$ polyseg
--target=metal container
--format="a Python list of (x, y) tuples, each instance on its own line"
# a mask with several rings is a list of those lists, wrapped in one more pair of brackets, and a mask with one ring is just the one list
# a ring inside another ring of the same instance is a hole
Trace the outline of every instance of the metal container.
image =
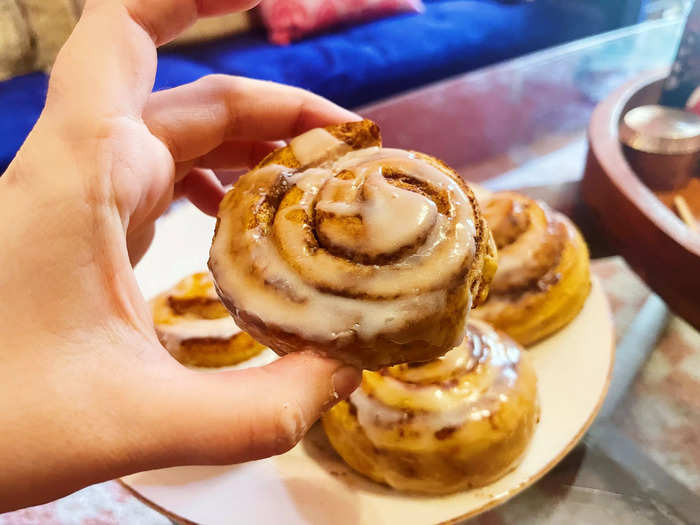
[(625, 114), (620, 123), (619, 136), (624, 148), (627, 159), (634, 170), (647, 186), (655, 190), (668, 190), (681, 188), (686, 185), (690, 178), (696, 174), (700, 163), (700, 116), (683, 110), (657, 105), (646, 105), (631, 109)]

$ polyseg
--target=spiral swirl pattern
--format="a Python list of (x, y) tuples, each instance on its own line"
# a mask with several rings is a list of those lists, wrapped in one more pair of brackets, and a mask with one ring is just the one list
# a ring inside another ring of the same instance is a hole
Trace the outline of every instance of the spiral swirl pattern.
[(514, 466), (530, 439), (538, 415), (535, 373), (528, 356), (513, 342), (484, 323), (469, 320), (467, 338), (461, 345), (434, 361), (420, 365), (401, 364), (375, 372), (364, 371), (362, 384), (346, 402), (338, 403), (323, 419), (324, 428), (332, 444), (349, 465), (373, 479), (399, 489), (433, 493), (450, 492), (489, 483)]
[(258, 168), (243, 177), (223, 200), (209, 262), (223, 300), (241, 326), (279, 353), (309, 349), (367, 368), (414, 360), (423, 361), (447, 351), (463, 338), (465, 314), (484, 293), (493, 272), (493, 243), (471, 191), (454, 172), (440, 162), (422, 154), (381, 147), (377, 126), (366, 121), (307, 132), (267, 158)]
[(208, 273), (201, 272), (189, 276), (180, 281), (171, 289), (155, 297), (151, 302), (151, 306), (156, 332), (161, 343), (177, 360), (186, 365), (200, 367), (218, 367), (238, 364), (260, 353), (265, 348), (239, 328), (217, 296), (213, 281)]
[(512, 192), (494, 193), (484, 204), (484, 214), (493, 234), (498, 250), (498, 269), (491, 285), (488, 301), (474, 312), (475, 316), (488, 322), (505, 332), (522, 344), (529, 345), (553, 333), (572, 320), (582, 308), (590, 288), (589, 259), (586, 245), (576, 227), (563, 215), (550, 209), (545, 204)]

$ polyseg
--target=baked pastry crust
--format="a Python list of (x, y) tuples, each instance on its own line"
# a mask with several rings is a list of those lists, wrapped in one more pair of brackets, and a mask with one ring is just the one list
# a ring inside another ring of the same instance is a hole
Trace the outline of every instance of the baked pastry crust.
[(274, 152), (238, 181), (221, 203), (209, 262), (220, 296), (240, 327), (280, 354), (307, 349), (369, 370), (400, 362), (430, 360), (456, 346), (463, 337), (467, 310), (484, 299), (495, 268), (495, 246), (472, 191), (453, 170), (434, 158), (415, 152), (382, 148), (378, 126), (367, 120), (312, 130), (292, 140), (289, 145)]
[(528, 346), (556, 332), (574, 319), (583, 307), (591, 286), (588, 248), (579, 231), (568, 218), (543, 203), (513, 192), (493, 193), (482, 205), (486, 219), (491, 229), (498, 248), (498, 269), (491, 285), (488, 300), (473, 312), (474, 317), (488, 322), (523, 345)]
[(238, 364), (259, 354), (265, 347), (239, 328), (217, 296), (212, 279), (208, 273), (202, 272), (186, 277), (169, 290), (155, 297), (150, 303), (156, 332), (161, 343), (182, 364), (197, 367), (218, 367)]
[(322, 416), (323, 427), (333, 447), (352, 468), (376, 481), (401, 490), (437, 494), (453, 492), (489, 484), (515, 467), (531, 439), (539, 414), (535, 373), (528, 354), (513, 341), (484, 323), (470, 320), (466, 339), (461, 345), (435, 361), (420, 365), (402, 364), (375, 372), (364, 371), (362, 385), (345, 401), (339, 403)]

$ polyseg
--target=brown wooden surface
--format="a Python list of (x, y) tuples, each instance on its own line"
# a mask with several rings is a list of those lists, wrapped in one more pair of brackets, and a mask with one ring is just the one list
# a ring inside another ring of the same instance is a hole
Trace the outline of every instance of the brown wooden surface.
[(675, 213), (678, 214), (673, 202), (675, 196), (681, 196), (685, 199), (692, 214), (696, 222), (700, 227), (700, 178), (692, 178), (685, 187), (672, 191), (656, 191), (655, 193), (660, 200)]
[(620, 116), (630, 107), (652, 101), (658, 86), (658, 79), (663, 76), (657, 73), (644, 76), (622, 87), (595, 109), (589, 128), (589, 150), (584, 177), (581, 187), (583, 199), (590, 208), (593, 220), (611, 243), (651, 288), (665, 300), (669, 307), (696, 327), (700, 329), (700, 234), (694, 233), (640, 181), (625, 160), (617, 133)]

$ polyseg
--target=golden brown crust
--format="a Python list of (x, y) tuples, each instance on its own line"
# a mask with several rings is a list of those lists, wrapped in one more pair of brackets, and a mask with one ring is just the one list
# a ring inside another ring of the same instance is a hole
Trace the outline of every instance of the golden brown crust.
[(362, 386), (347, 400), (338, 404), (322, 417), (323, 426), (332, 445), (351, 467), (375, 481), (403, 490), (439, 494), (483, 486), (496, 480), (516, 466), (532, 436), (539, 413), (534, 370), (527, 355), (511, 340), (484, 324), (470, 321), (467, 338), (463, 344), (439, 360), (422, 365), (404, 364), (374, 372), (364, 372)]
[(498, 246), (499, 268), (491, 284), (488, 300), (474, 312), (474, 316), (489, 322), (524, 345), (530, 345), (554, 333), (574, 319), (582, 307), (590, 289), (589, 257), (585, 242), (576, 228), (565, 216), (550, 209), (545, 204), (511, 192), (494, 193), (483, 205), (484, 213)]
[(477, 231), (475, 237), (475, 259), (481, 261), (481, 265), (472, 265), (471, 272), (480, 272), (480, 279), (468, 279), (472, 284), (472, 308), (476, 308), (485, 301), (489, 293), (490, 286), (497, 269), (497, 247), (480, 205), (472, 188), (451, 168), (441, 160), (418, 152), (412, 152), (429, 162), (451, 173), (454, 179), (458, 181), (468, 197), (471, 205), (475, 212), (475, 226)]
[(236, 326), (229, 313), (216, 295), (213, 282), (208, 273), (201, 272), (186, 277), (169, 290), (157, 296), (150, 302), (155, 328), (161, 344), (182, 364), (195, 367), (218, 367), (235, 365), (259, 354), (265, 347)]
[[(381, 146), (381, 137), (379, 128), (375, 123), (368, 120), (364, 120), (360, 122), (354, 122), (331, 126), (324, 128), (335, 137), (340, 140), (352, 149), (360, 149), (375, 146)], [(284, 166), (290, 169), (298, 169), (303, 167), (296, 157), (291, 149), (287, 147), (283, 147), (276, 150), (267, 155), (256, 167), (256, 169), (273, 164)]]
[(368, 120), (364, 120), (359, 122), (350, 122), (328, 127), (326, 128), (332, 135), (341, 140), (354, 149), (361, 149), (376, 146), (381, 146), (381, 136), (379, 128), (374, 122)]
[[(357, 334), (353, 333), (338, 337), (333, 342), (321, 344), (306, 339), (297, 333), (285, 330), (271, 323), (264, 323), (258, 318), (247, 311), (238, 309), (225, 298), (221, 299), (231, 312), (235, 312), (236, 323), (256, 340), (266, 341), (268, 346), (281, 355), (298, 351), (308, 350), (327, 357), (339, 359), (358, 368), (373, 369), (393, 363), (429, 361), (445, 353), (445, 348), (451, 346), (449, 342), (453, 332), (461, 332), (465, 326), (467, 305), (465, 294), (455, 294), (450, 296), (445, 309), (431, 316), (427, 316), (408, 327), (404, 327), (399, 333), (386, 332), (367, 342), (360, 339)], [(418, 342), (412, 343), (396, 343), (399, 338), (409, 340), (413, 338)], [(439, 344), (427, 345), (421, 338), (437, 341)]]
[[(482, 301), (495, 268), (495, 247), (472, 190), (444, 163), (421, 153), (400, 151), (395, 159), (377, 147), (382, 143), (377, 125), (364, 120), (330, 127), (312, 138), (321, 142), (317, 149), (309, 146), (303, 136), (265, 158), (256, 169), (241, 178), (221, 204), (209, 263), (222, 300), (242, 328), (281, 354), (307, 349), (365, 368), (376, 368), (392, 363), (430, 360), (454, 346), (463, 333), (466, 314), (472, 302)], [(382, 244), (383, 231), (373, 233), (363, 212), (344, 212), (360, 208), (383, 192), (400, 194), (428, 218), (415, 226), (415, 236), (405, 236), (401, 229), (388, 224), (397, 240)], [(459, 220), (464, 220), (464, 231), (473, 227), (472, 254), (464, 241), (454, 250), (465, 250), (466, 255), (450, 259), (460, 266), (435, 276), (419, 276), (427, 256), (422, 255), (431, 234), (435, 244), (437, 226), (453, 233)], [(363, 302), (369, 309), (381, 310), (385, 305), (396, 304), (396, 317), (383, 311), (386, 325), (367, 334), (365, 317), (372, 316), (347, 301)], [(319, 323), (336, 327), (329, 314), (348, 319), (346, 327), (313, 330), (308, 312), (313, 310), (320, 294), (331, 307), (321, 310)], [(369, 188), (365, 166), (381, 164), (381, 183)], [(396, 290), (385, 276), (395, 266), (401, 278), (412, 284)], [(410, 171), (415, 166), (431, 170), (431, 176), (443, 177), (436, 185)], [(352, 151), (368, 156), (342, 163)], [(310, 186), (320, 170), (325, 179), (316, 186)], [(415, 265), (417, 278), (408, 277), (410, 265)], [(297, 312), (298, 322), (291, 322), (292, 312)], [(331, 190), (329, 180), (338, 182)], [(274, 303), (264, 314), (259, 311)]]

